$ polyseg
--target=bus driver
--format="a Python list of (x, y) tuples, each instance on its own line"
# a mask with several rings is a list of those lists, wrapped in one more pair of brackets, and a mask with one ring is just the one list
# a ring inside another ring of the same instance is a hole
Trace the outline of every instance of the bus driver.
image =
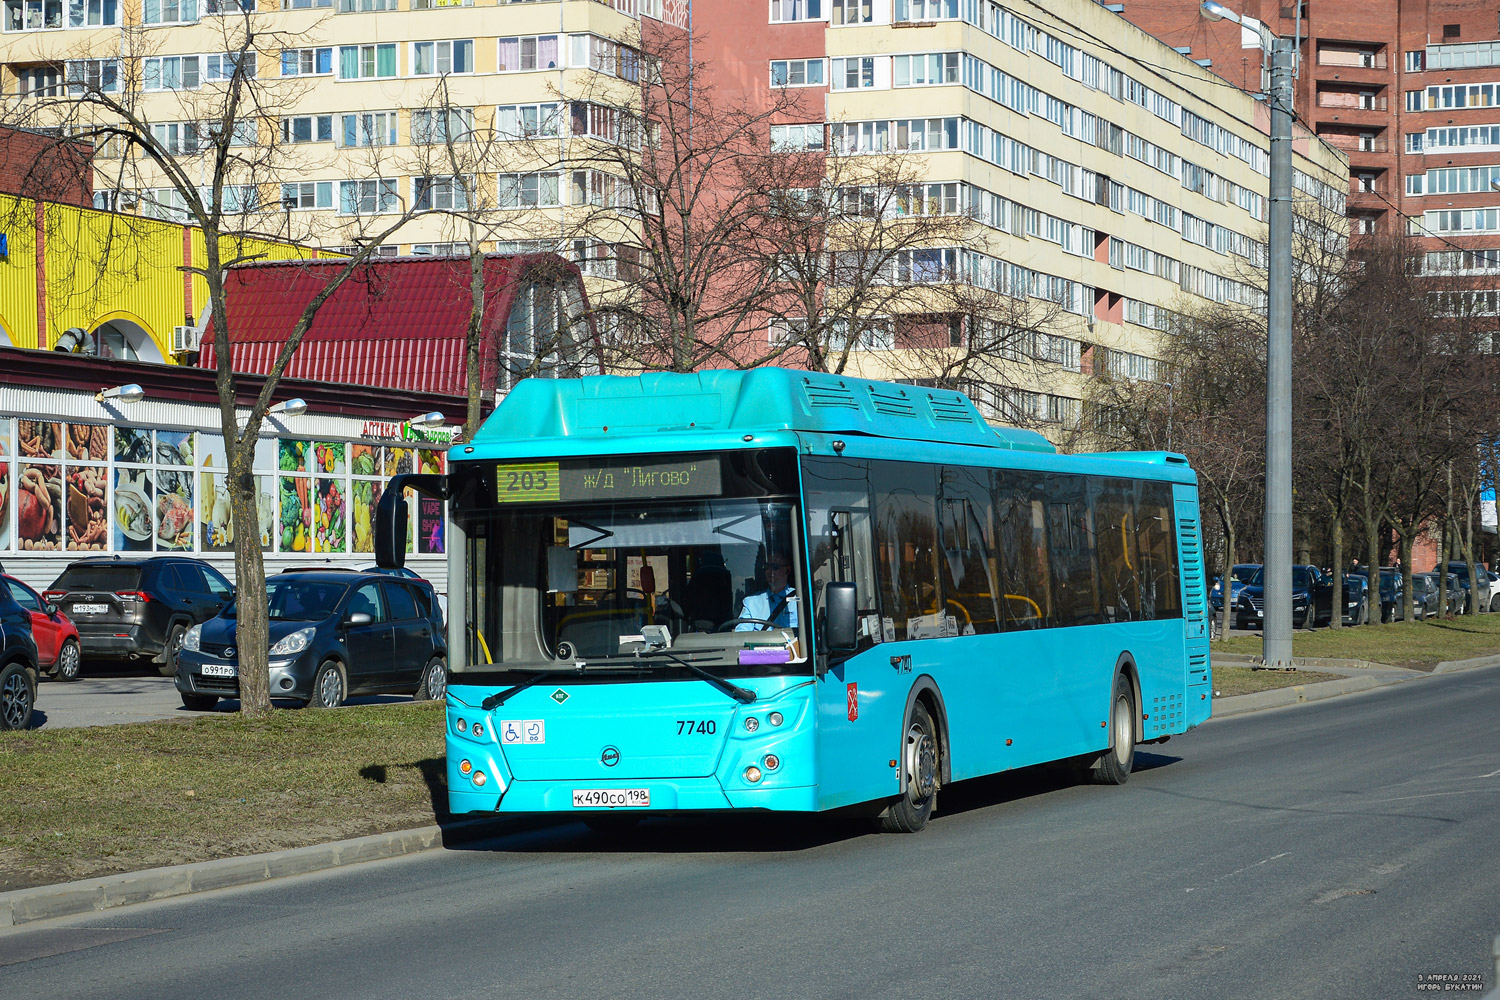
[(787, 554), (780, 552), (772, 552), (767, 555), (764, 571), (767, 589), (761, 592), (747, 595), (743, 601), (739, 616), (742, 621), (736, 627), (736, 631), (753, 631), (764, 627), (763, 623), (770, 622), (778, 626), (795, 628), (798, 624), (795, 589), (789, 585), (790, 560)]

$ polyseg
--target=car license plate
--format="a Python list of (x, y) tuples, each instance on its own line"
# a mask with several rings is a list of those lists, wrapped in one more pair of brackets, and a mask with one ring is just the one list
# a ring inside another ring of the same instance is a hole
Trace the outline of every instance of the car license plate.
[(107, 613), (109, 609), (108, 604), (77, 603), (72, 606), (73, 613), (78, 614), (98, 614)]
[(633, 808), (650, 807), (650, 789), (575, 789), (572, 793), (573, 807), (578, 808)]
[(229, 664), (204, 664), (201, 669), (202, 676), (213, 677), (236, 677), (236, 666)]

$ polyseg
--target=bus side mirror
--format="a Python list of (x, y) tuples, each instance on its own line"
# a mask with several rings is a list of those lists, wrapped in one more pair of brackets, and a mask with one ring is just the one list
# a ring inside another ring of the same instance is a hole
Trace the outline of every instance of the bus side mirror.
[(826, 629), (825, 634), (829, 652), (851, 652), (858, 646), (857, 630), (858, 620), (856, 586), (853, 582), (829, 582), (825, 587), (824, 596)]
[(397, 569), (403, 566), (406, 552), (409, 517), (408, 506), (399, 489), (386, 489), (382, 494), (377, 505), (373, 547), (377, 565), (383, 569)]

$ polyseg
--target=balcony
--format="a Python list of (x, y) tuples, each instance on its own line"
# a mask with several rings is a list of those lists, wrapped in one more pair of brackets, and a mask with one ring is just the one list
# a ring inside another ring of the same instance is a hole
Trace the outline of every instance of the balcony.
[(1388, 100), (1383, 94), (1369, 90), (1344, 90), (1319, 88), (1316, 97), (1316, 105), (1321, 108), (1350, 111), (1386, 111), (1388, 107)]

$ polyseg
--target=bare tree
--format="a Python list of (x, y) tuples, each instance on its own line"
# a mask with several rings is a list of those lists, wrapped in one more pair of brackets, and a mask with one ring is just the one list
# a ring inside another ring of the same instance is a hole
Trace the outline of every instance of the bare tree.
[[(380, 169), (352, 190), (342, 240), (360, 248), (339, 265), (316, 270), (327, 279), (301, 312), (249, 409), (239, 408), (237, 380), (231, 368), (232, 317), (226, 307), (226, 279), (232, 266), (286, 251), (272, 243), (282, 223), (281, 202), (265, 198), (302, 163), (278, 140), (277, 127), (282, 114), (294, 107), (302, 88), (293, 81), (262, 80), (256, 62), (291, 40), (261, 29), (250, 11), (214, 18), (220, 51), (193, 65), (202, 75), (195, 90), (180, 78), (181, 63), (156, 56), (146, 30), (123, 27), (120, 56), (102, 59), (84, 53), (68, 63), (64, 85), (3, 103), (0, 123), (53, 130), (64, 141), (88, 140), (111, 155), (101, 163), (106, 202), (123, 208), (128, 196), (143, 212), (186, 222), (202, 230), (205, 264), (183, 268), (206, 282), (215, 349), (215, 372), (233, 523), (243, 526), (259, 523), (252, 465), (255, 445), (280, 380), (320, 308), (380, 244), (408, 221), (413, 212), (393, 183), (382, 180)], [(235, 536), (235, 565), (239, 598), (241, 711), (254, 714), (269, 712), (268, 626), (264, 592), (264, 567), (258, 532), (240, 530)], [(151, 113), (152, 104), (159, 109), (170, 99), (171, 117)], [(168, 91), (147, 101), (146, 90)], [(115, 223), (128, 228), (128, 220), (117, 216)]]

